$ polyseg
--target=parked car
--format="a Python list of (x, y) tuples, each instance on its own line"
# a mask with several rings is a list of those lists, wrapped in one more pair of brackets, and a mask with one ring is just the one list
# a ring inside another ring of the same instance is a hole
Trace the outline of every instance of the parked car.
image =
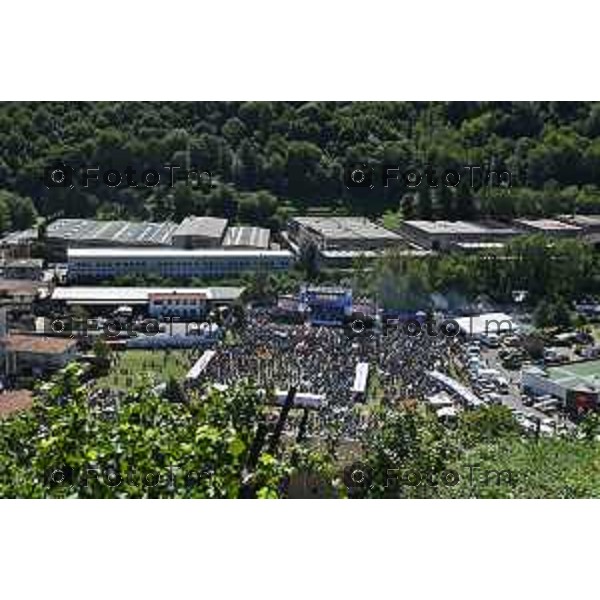
[(508, 335), (503, 338), (503, 344), (508, 347), (516, 347), (520, 345), (520, 339), (518, 336), (512, 335)]
[(500, 393), (505, 394), (509, 392), (509, 383), (506, 377), (500, 376), (499, 376), (495, 378), (495, 382)]
[(486, 394), (484, 398), (491, 404), (495, 404), (498, 405), (502, 403), (502, 399), (500, 395), (498, 393), (494, 392), (489, 392), (491, 393)]
[(481, 365), (481, 360), (477, 357), (470, 357), (468, 360), (467, 365), (469, 369), (479, 369)]
[(498, 348), (500, 345), (500, 339), (498, 335), (499, 334), (490, 333), (483, 337), (482, 338), (482, 343), (488, 347), (491, 348)]
[(534, 398), (526, 394), (522, 394), (521, 399), (522, 403), (526, 406), (529, 407), (533, 406), (534, 402)]

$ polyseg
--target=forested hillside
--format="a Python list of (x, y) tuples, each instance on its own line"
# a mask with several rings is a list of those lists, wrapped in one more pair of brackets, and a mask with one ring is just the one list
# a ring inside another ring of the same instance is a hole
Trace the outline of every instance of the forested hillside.
[[(376, 215), (402, 207), (405, 216), (464, 218), (485, 215), (508, 217), (520, 214), (550, 214), (577, 209), (581, 212), (600, 211), (600, 140), (600, 104), (583, 102), (399, 102), (353, 103), (311, 102), (118, 102), (76, 103), (52, 102), (48, 103), (5, 103), (0, 105), (0, 207), (0, 230), (23, 227), (34, 221), (35, 214), (163, 219), (169, 217), (178, 219), (189, 213), (223, 215), (235, 220), (279, 226), (290, 212), (321, 206), (349, 213)], [(194, 190), (185, 185), (130, 188), (122, 186), (47, 190), (42, 181), (44, 169), (54, 162), (124, 170), (128, 166), (139, 172), (166, 164), (195, 165), (214, 174), (214, 188)], [(356, 163), (394, 164), (403, 169), (433, 167), (440, 172), (450, 168), (466, 174), (458, 187), (431, 193), (425, 189), (408, 197), (402, 183), (372, 190), (348, 190), (343, 183), (343, 167)], [(512, 189), (469, 188), (465, 165), (512, 172)]]

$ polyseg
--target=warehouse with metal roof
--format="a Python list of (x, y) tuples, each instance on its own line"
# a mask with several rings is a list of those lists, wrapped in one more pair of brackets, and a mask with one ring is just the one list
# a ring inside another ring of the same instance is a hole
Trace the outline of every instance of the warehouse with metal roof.
[(375, 249), (402, 244), (403, 240), (399, 235), (380, 226), (364, 217), (328, 216), (307, 216), (293, 218), (289, 224), (290, 232), (298, 244), (307, 241), (314, 242), (321, 250), (350, 249)]
[(89, 219), (60, 219), (48, 225), (46, 232), (46, 238), (50, 241), (55, 240), (68, 243), (73, 246), (89, 246), (122, 245), (127, 246), (138, 245), (157, 246), (171, 244), (171, 236), (176, 227), (175, 223), (167, 221), (163, 223), (122, 221), (101, 221)]
[(514, 220), (514, 224), (532, 233), (537, 233), (561, 237), (575, 237), (581, 234), (583, 230), (582, 227), (572, 223), (568, 223), (560, 220), (547, 218), (531, 219), (522, 218)]
[(243, 287), (218, 286), (212, 287), (167, 287), (163, 286), (137, 287), (128, 286), (120, 287), (98, 286), (70, 286), (66, 287), (57, 287), (52, 291), (51, 301), (64, 303), (68, 305), (140, 305), (147, 304), (153, 295), (203, 295), (208, 301), (223, 302), (230, 302), (238, 299), (244, 291)]
[(226, 230), (228, 222), (226, 218), (208, 217), (188, 216), (172, 233), (172, 244), (177, 247), (191, 249), (205, 247), (215, 247), (220, 245)]
[(408, 239), (423, 247), (436, 250), (453, 248), (456, 244), (465, 243), (498, 242), (505, 243), (519, 235), (523, 235), (523, 231), (493, 221), (481, 222), (436, 220), (438, 221), (416, 220), (408, 220), (401, 223), (402, 232)]
[(172, 234), (177, 227), (175, 223), (168, 221), (161, 223), (144, 221), (140, 222), (116, 220), (110, 221), (103, 221), (91, 219), (67, 218), (56, 220), (47, 226), (45, 235), (48, 260), (65, 261), (67, 248), (105, 247), (124, 246), (170, 246)]
[(270, 241), (270, 230), (265, 228), (244, 226), (228, 227), (222, 246), (229, 248), (257, 248), (268, 249)]

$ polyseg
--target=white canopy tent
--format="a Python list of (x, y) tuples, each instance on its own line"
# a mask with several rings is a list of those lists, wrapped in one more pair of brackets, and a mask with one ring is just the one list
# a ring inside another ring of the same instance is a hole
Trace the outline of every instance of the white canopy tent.
[(513, 333), (518, 329), (518, 325), (514, 322), (511, 316), (505, 313), (484, 313), (482, 314), (463, 317), (455, 319), (462, 333), (468, 336), (484, 336), (490, 334)]
[(469, 389), (456, 380), (438, 371), (430, 371), (428, 375), (454, 393), (465, 403), (469, 406), (475, 408), (485, 405), (486, 404)]

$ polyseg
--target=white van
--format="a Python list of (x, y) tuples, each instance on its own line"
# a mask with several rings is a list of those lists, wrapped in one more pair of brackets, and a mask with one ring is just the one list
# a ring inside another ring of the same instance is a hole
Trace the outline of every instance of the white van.
[(494, 379), (499, 391), (502, 393), (508, 393), (509, 389), (509, 383), (506, 377), (502, 376), (498, 376)]
[(488, 380), (496, 380), (500, 376), (500, 372), (498, 370), (491, 368), (482, 368), (477, 372), (478, 378)]

